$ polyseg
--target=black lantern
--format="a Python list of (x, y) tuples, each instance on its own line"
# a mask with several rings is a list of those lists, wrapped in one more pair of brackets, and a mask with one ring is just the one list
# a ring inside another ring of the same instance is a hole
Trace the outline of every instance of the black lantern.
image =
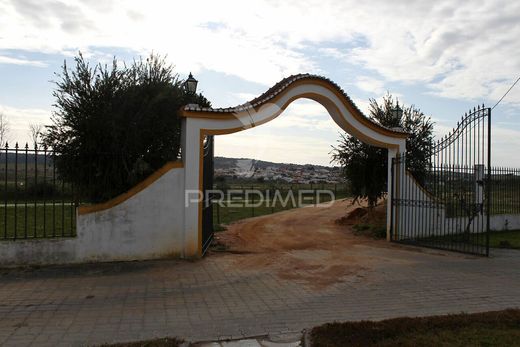
[(403, 109), (399, 106), (399, 102), (397, 100), (397, 104), (396, 107), (391, 110), (392, 117), (396, 124), (399, 125), (401, 121), (403, 113)]
[(188, 78), (184, 83), (184, 87), (187, 93), (191, 94), (195, 94), (196, 93), (198, 81), (194, 78), (191, 72), (190, 73)]

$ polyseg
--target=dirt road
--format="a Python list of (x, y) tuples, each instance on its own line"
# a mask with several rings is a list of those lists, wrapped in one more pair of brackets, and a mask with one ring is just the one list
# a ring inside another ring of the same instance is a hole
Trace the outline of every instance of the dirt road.
[(385, 241), (354, 235), (350, 226), (340, 225), (334, 222), (359, 206), (352, 206), (350, 200), (341, 200), (328, 207), (313, 206), (290, 210), (270, 215), (247, 219), (229, 225), (227, 230), (216, 234), (216, 240), (227, 248), (227, 252), (236, 253), (240, 256), (230, 258), (231, 266), (247, 269), (269, 271), (284, 279), (296, 281), (315, 289), (321, 289), (336, 283), (362, 277), (364, 272), (370, 269), (372, 258), (357, 251), (358, 245), (368, 245), (378, 247), (389, 247)]

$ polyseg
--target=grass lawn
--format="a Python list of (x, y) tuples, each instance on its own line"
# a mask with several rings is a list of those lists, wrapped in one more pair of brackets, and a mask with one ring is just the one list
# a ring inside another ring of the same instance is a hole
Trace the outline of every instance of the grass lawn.
[(53, 208), (52, 201), (44, 206), (42, 202), (35, 205), (29, 202), (26, 208), (24, 203), (19, 203), (16, 207), (11, 204), (6, 207), (0, 204), (0, 240), (4, 239), (25, 238), (36, 238), (66, 236), (66, 237), (75, 236), (76, 223), (75, 218), (75, 206), (71, 204), (66, 204), (56, 203)]
[(375, 322), (368, 321), (326, 324), (312, 329), (310, 333), (313, 347), (384, 346), (444, 346), (448, 347), (461, 346), (520, 346), (520, 310), (505, 310), (501, 311), (475, 314), (464, 314), (418, 318), (398, 318)]
[(491, 232), (490, 235), (490, 247), (503, 248), (507, 248), (520, 249), (520, 230), (515, 230), (511, 231)]
[[(460, 234), (437, 236), (421, 239), (420, 240), (429, 244), (447, 244), (452, 243), (452, 245), (463, 244), (469, 245), (469, 247), (485, 247), (486, 243), (486, 235), (483, 233), (478, 233), (466, 235), (462, 233)], [(509, 231), (493, 231), (489, 233), (489, 244), (490, 248), (520, 249), (520, 230), (511, 230)]]

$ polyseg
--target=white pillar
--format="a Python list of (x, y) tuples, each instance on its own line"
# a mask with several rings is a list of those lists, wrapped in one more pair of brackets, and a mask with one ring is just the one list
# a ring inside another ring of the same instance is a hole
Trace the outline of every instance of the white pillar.
[(183, 258), (191, 258), (200, 256), (199, 251), (200, 246), (199, 231), (200, 228), (199, 223), (200, 219), (199, 212), (199, 203), (193, 200), (197, 200), (197, 195), (199, 191), (200, 175), (200, 128), (195, 125), (196, 120), (189, 118), (184, 118), (182, 122), (182, 157), (185, 169), (184, 220), (184, 245)]

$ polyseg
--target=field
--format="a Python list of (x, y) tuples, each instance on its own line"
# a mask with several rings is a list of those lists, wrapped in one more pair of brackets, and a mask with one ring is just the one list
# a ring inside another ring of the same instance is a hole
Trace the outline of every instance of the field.
[(11, 204), (0, 206), (0, 239), (40, 238), (51, 237), (66, 237), (75, 236), (76, 231), (75, 210), (75, 206), (70, 203), (61, 204), (61, 200), (53, 205), (52, 201), (44, 203), (28, 203), (26, 208), (25, 203)]

